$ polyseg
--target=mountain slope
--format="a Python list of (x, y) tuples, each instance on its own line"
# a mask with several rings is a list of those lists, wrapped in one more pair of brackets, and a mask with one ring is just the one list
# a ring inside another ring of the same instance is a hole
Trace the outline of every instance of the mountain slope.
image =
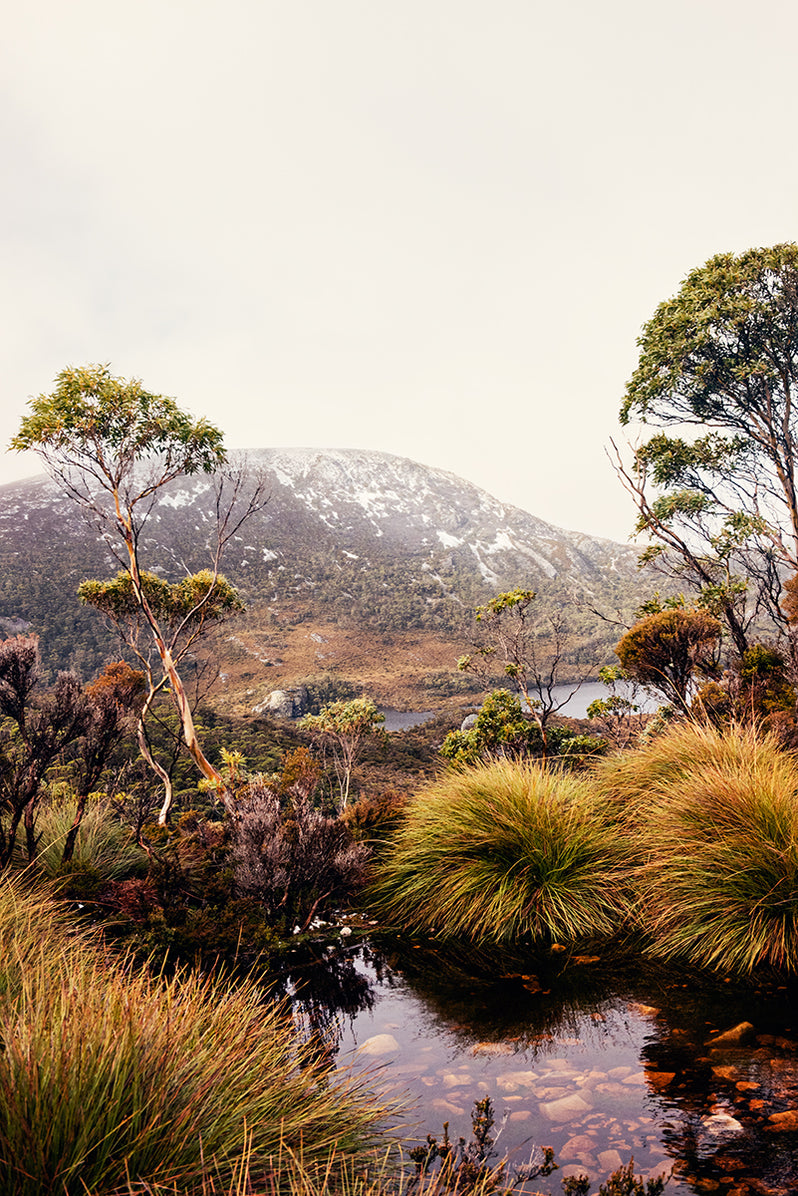
[[(446, 643), (462, 642), (462, 624), (474, 607), (503, 589), (520, 586), (538, 589), (542, 603), (558, 608), (568, 602), (575, 648), (594, 645), (603, 657), (614, 634), (588, 611), (591, 606), (615, 610), (641, 589), (634, 548), (559, 528), (498, 500), (457, 476), (385, 453), (355, 450), (261, 449), (248, 453), (249, 475), (262, 477), (269, 500), (229, 545), (223, 565), (226, 575), (239, 586), (252, 611), (230, 642), (257, 659), (270, 656), (269, 645), (252, 641), (282, 629), (312, 622), (369, 635), (432, 634)], [(0, 487), (0, 621), (8, 632), (24, 621), (39, 631), (49, 663), (92, 671), (110, 648), (96, 616), (79, 608), (73, 593), (84, 576), (110, 576), (118, 567), (95, 530), (88, 530), (75, 506), (47, 479), (39, 478)], [(206, 476), (180, 479), (163, 492), (146, 526), (141, 555), (147, 566), (171, 578), (207, 566), (214, 490)]]

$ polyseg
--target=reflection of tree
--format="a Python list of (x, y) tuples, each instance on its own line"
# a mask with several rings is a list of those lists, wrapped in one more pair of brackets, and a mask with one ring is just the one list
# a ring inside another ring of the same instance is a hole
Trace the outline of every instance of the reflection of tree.
[[(725, 984), (681, 968), (675, 973), (658, 962), (638, 961), (604, 946), (592, 956), (565, 953), (537, 955), (509, 950), (482, 951), (450, 945), (390, 944), (383, 957), (425, 1005), (435, 1028), (468, 1042), (512, 1040), (516, 1050), (542, 1055), (549, 1052), (551, 1038), (584, 1037), (589, 1017), (628, 1004), (632, 1014), (645, 1016), (650, 1028), (640, 1055), (649, 1090), (659, 1108), (663, 1142), (683, 1175), (718, 1183), (722, 1175), (765, 1179), (774, 1190), (798, 1191), (798, 1163), (794, 1133), (774, 1133), (768, 1119), (771, 1112), (798, 1107), (798, 1044), (779, 1037), (779, 1030), (792, 1022), (796, 994), (739, 983)], [(748, 1044), (712, 1048), (708, 1041), (730, 1027), (755, 1018), (756, 1030)], [(737, 1089), (736, 1083), (759, 1083), (758, 1089)]]
[(304, 1038), (317, 1040), (320, 1050), (331, 1062), (339, 1048), (341, 1035), (341, 1017), (351, 1019), (359, 1013), (374, 1008), (375, 996), (368, 978), (356, 966), (358, 959), (369, 960), (370, 953), (366, 947), (355, 951), (341, 947), (328, 953), (322, 944), (311, 944), (293, 951), (284, 969), (274, 978), (276, 989), (290, 998), (295, 1022)]
[[(798, 1042), (782, 1037), (784, 1027), (793, 1023), (797, 992), (741, 982), (723, 983), (682, 968), (676, 973), (659, 962), (642, 962), (605, 945), (595, 955), (491, 950), (384, 939), (368, 948), (341, 948), (328, 955), (321, 945), (294, 951), (278, 979), (281, 990), (291, 998), (298, 1023), (331, 1061), (339, 1046), (343, 1021), (375, 1006), (375, 994), (359, 965), (368, 965), (382, 988), (408, 991), (423, 1004), (433, 1032), (460, 1041), (463, 1046), (484, 1042), (509, 1042), (515, 1050), (540, 1057), (558, 1049), (556, 1039), (585, 1037), (592, 1018), (628, 1007), (630, 1018), (644, 1016), (647, 1028), (640, 1058), (665, 1148), (676, 1165), (685, 1190), (703, 1179), (715, 1184), (732, 1175), (738, 1187), (755, 1180), (770, 1190), (798, 1192), (798, 1158), (795, 1132), (773, 1132), (770, 1114), (798, 1107)], [(712, 1044), (711, 1039), (746, 1020), (756, 1025), (740, 1044)]]

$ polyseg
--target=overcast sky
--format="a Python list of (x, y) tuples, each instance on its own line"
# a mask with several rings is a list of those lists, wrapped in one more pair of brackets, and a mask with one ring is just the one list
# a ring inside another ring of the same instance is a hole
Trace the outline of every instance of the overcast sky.
[[(384, 450), (449, 470), (556, 524), (624, 540), (633, 523), (632, 509), (605, 457), (642, 324), (690, 271), (715, 253), (796, 239), (798, 228), (796, 41), (798, 6), (788, 0), (545, 0), (30, 0), (5, 7), (0, 55), (3, 362), (0, 374), (0, 435), (7, 446), (32, 395), (48, 390), (61, 367), (101, 361), (221, 425), (229, 446), (357, 447)], [(0, 482), (37, 472), (37, 460), (0, 454)]]

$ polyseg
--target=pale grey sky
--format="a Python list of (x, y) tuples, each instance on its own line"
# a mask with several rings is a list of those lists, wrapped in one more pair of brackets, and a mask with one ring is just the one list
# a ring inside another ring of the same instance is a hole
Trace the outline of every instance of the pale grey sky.
[[(636, 353), (638, 329), (690, 270), (715, 253), (798, 238), (795, 57), (798, 8), (791, 0), (559, 0), (281, 0), (29, 0), (4, 10), (0, 71), (3, 362), (0, 377), (0, 442), (7, 445), (31, 395), (47, 390), (64, 365), (103, 361), (221, 425), (230, 446), (362, 447), (393, 452), (455, 473), (559, 525), (623, 539), (633, 526), (633, 511), (603, 454)], [(0, 482), (36, 472), (37, 462), (0, 454)]]

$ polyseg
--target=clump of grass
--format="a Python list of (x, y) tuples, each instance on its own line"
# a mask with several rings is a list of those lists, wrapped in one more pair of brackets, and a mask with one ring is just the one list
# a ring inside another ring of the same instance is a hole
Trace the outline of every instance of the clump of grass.
[(379, 915), (406, 929), (468, 939), (480, 943), (562, 939), (611, 934), (625, 921), (629, 907), (626, 846), (613, 822), (609, 808), (578, 776), (548, 771), (533, 762), (499, 761), (449, 774), (411, 800), (396, 831), (380, 853), (370, 899)]
[(597, 760), (591, 768), (591, 783), (597, 794), (613, 804), (627, 825), (635, 825), (649, 816), (652, 795), (668, 795), (681, 785), (684, 777), (710, 769), (727, 767), (733, 762), (743, 764), (763, 741), (752, 728), (734, 727), (722, 733), (712, 726), (682, 721), (638, 748), (617, 753)]
[(598, 764), (593, 775), (599, 790), (625, 802), (637, 847), (637, 880), (640, 920), (651, 937), (653, 953), (668, 958), (683, 958), (697, 965), (746, 973), (763, 964), (795, 972), (798, 967), (798, 763), (770, 736), (758, 734), (754, 728), (733, 727), (721, 730), (684, 724), (640, 750)]
[(274, 1174), (274, 1161), (282, 1151), (293, 1151), (309, 1166), (327, 1163), (333, 1148), (339, 1161), (353, 1158), (373, 1136), (375, 1123), (385, 1113), (356, 1080), (333, 1076), (310, 1045), (301, 1044), (284, 1009), (265, 998), (255, 981), (234, 985), (194, 974), (165, 979), (113, 963), (87, 935), (74, 935), (48, 901), (25, 891), (18, 877), (8, 877), (0, 885), (0, 946), (3, 962), (0, 1025), (0, 1192), (18, 1196), (60, 1191), (64, 1196), (109, 1193), (144, 1183), (193, 1191), (211, 1174), (222, 1184), (232, 1184), (244, 1156), (254, 1182)]
[[(108, 798), (100, 793), (90, 800), (80, 826), (69, 870), (79, 871), (91, 869), (105, 880), (121, 880), (146, 868), (146, 854), (135, 842), (132, 830), (124, 825), (116, 815)], [(50, 878), (60, 873), (64, 843), (74, 818), (75, 802), (62, 798), (41, 806), (37, 821), (37, 832), (40, 836), (36, 865)]]

